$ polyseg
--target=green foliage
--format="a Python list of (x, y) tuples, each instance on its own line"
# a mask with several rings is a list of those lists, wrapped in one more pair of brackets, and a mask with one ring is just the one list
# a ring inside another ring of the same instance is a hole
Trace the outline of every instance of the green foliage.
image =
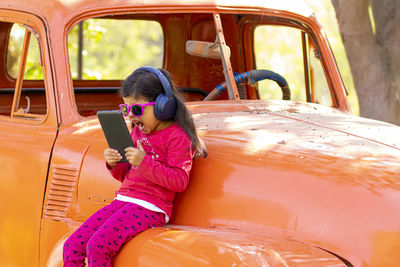
[[(82, 54), (83, 68), (82, 79), (121, 80), (125, 78), (136, 68), (145, 65), (149, 65), (158, 67), (162, 67), (163, 47), (163, 33), (161, 27), (157, 22), (140, 20), (121, 20), (99, 19), (90, 19), (83, 22), (83, 47)], [(78, 76), (78, 25), (76, 25), (69, 34), (68, 43), (69, 52), (72, 75), (75, 80)]]
[[(282, 26), (260, 26), (256, 28), (254, 36), (257, 69), (267, 69), (282, 75), (287, 81), (291, 90), (291, 99), (298, 101), (306, 101), (305, 92), (302, 51), (301, 44), (301, 38), (300, 31), (296, 29)], [(260, 95), (262, 99), (282, 99), (282, 93), (280, 87), (274, 82), (265, 80), (267, 81), (259, 82)]]
[[(18, 74), (18, 69), (19, 67), (22, 50), (25, 31), (25, 28), (17, 24), (14, 24), (11, 30), (10, 37), (8, 44), (7, 63), (7, 69), (8, 73), (12, 78), (16, 78)], [(25, 68), (24, 79), (33, 80), (39, 80), (43, 79), (43, 74), (42, 67), (40, 64), (40, 56), (39, 52), (38, 41), (33, 33), (31, 36), (28, 53), (27, 60)]]

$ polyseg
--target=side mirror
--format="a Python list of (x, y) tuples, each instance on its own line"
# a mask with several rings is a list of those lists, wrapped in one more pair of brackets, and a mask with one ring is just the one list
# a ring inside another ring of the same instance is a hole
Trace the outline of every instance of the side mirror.
[[(221, 59), (221, 53), (220, 46), (218, 42), (214, 42), (216, 43), (202, 41), (188, 40), (186, 43), (186, 52), (191, 55), (196, 56), (202, 57), (206, 58)], [(230, 57), (230, 50), (228, 46), (228, 57)]]

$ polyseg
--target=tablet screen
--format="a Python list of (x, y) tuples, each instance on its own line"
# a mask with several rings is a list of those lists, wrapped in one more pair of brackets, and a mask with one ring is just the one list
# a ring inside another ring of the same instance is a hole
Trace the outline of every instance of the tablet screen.
[(125, 156), (125, 147), (134, 147), (130, 134), (125, 121), (120, 111), (118, 110), (114, 110), (112, 111), (98, 111), (97, 114), (99, 121), (108, 144), (110, 148), (113, 148), (119, 151), (123, 158), (120, 162), (128, 162)]

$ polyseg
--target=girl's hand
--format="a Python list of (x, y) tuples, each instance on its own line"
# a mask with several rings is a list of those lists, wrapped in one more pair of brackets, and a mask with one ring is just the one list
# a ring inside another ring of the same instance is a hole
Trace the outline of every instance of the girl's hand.
[(103, 154), (106, 161), (110, 167), (114, 168), (117, 164), (122, 158), (122, 156), (117, 150), (110, 148), (106, 148)]
[(139, 167), (139, 166), (143, 160), (146, 154), (140, 142), (138, 141), (137, 140), (137, 145), (138, 149), (137, 149), (133, 147), (129, 147), (125, 149), (125, 155), (130, 164), (135, 165), (133, 166)]

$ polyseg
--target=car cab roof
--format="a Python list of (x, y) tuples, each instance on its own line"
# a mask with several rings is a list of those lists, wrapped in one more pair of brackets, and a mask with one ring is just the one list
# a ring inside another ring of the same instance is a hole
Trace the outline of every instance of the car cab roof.
[(164, 12), (174, 12), (181, 10), (186, 12), (203, 10), (201, 11), (232, 12), (256, 12), (260, 10), (275, 12), (285, 11), (307, 17), (311, 16), (313, 12), (304, 2), (297, 0), (282, 0), (278, 1), (272, 0), (249, 0), (245, 1), (239, 0), (174, 0), (166, 2), (161, 0), (118, 0), (114, 1), (102, 0), (49, 0), (45, 1), (37, 0), (9, 0), (0, 2), (0, 8), (10, 9), (30, 12), (45, 17), (64, 16), (73, 17), (83, 13), (96, 11), (113, 9), (117, 11), (129, 7), (133, 7), (149, 9), (158, 9)]

